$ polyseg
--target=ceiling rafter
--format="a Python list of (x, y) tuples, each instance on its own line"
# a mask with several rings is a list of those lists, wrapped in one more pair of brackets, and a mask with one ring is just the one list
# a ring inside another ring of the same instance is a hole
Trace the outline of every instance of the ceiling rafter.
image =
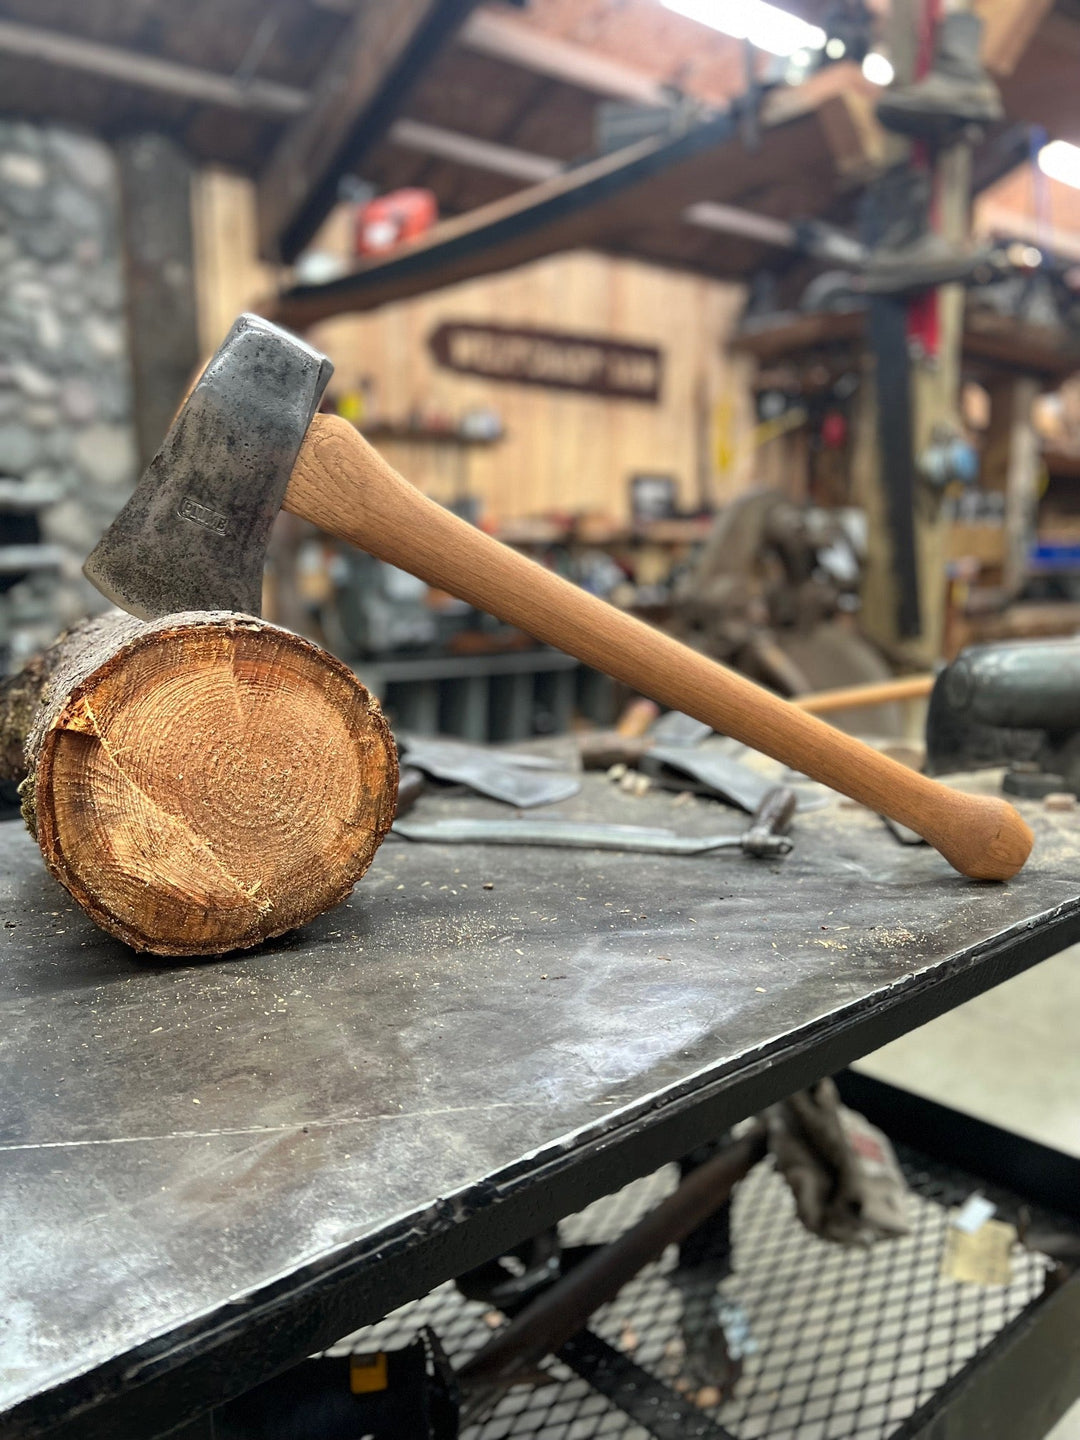
[(208, 104), (280, 118), (295, 117), (308, 109), (312, 99), (304, 90), (255, 77), (242, 79), (160, 58), (137, 50), (121, 48), (39, 27), (0, 18), (0, 54), (43, 62), (62, 70), (77, 71), (141, 88)]
[(357, 165), (373, 144), (384, 135), (420, 76), (445, 46), (471, 11), (476, 0), (396, 0), (391, 4), (367, 4), (357, 9), (348, 23), (333, 56), (315, 86), (312, 106), (280, 137), (258, 180), (258, 220), (260, 247), (265, 258), (291, 262), (307, 244), (337, 200), (340, 176)]

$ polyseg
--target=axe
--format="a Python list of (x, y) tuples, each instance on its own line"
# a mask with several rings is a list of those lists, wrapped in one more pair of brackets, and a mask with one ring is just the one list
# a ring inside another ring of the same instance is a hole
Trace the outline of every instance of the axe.
[(975, 879), (1004, 881), (1021, 869), (1031, 850), (1033, 834), (1014, 808), (998, 797), (961, 794), (907, 768), (548, 571), (443, 509), (399, 476), (347, 421), (315, 413), (332, 368), (328, 359), (293, 335), (253, 315), (242, 315), (211, 360), (130, 499), (86, 562), (86, 576), (115, 604), (143, 619), (209, 606), (259, 615), (264, 558), (271, 525), (279, 507), (575, 657), (585, 663), (917, 831), (960, 872)]

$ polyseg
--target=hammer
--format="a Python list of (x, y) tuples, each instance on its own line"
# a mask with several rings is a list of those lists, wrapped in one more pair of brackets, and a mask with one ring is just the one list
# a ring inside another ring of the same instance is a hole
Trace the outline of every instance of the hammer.
[(259, 615), (265, 550), (273, 520), (280, 507), (594, 667), (917, 831), (960, 872), (978, 880), (1006, 880), (1023, 866), (1034, 842), (1031, 830), (1013, 807), (999, 797), (963, 795), (909, 769), (564, 580), (443, 509), (399, 476), (347, 421), (315, 413), (333, 367), (328, 358), (293, 335), (252, 314), (241, 315), (202, 375), (128, 502), (86, 562), (85, 573), (108, 599), (142, 618), (211, 606)]

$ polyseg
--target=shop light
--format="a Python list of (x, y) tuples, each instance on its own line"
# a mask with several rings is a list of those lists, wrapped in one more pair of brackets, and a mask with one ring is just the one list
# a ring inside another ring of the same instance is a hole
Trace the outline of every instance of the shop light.
[(825, 45), (826, 35), (822, 29), (763, 0), (662, 0), (665, 8), (738, 39), (746, 39), (757, 48), (778, 56), (790, 56), (800, 50), (819, 50)]
[(887, 86), (892, 82), (895, 73), (894, 68), (888, 58), (879, 51), (871, 51), (865, 57), (862, 64), (862, 73), (867, 80), (876, 85)]
[(1072, 187), (1080, 189), (1080, 147), (1061, 139), (1052, 141), (1042, 148), (1037, 156), (1039, 168), (1050, 178), (1061, 182)]

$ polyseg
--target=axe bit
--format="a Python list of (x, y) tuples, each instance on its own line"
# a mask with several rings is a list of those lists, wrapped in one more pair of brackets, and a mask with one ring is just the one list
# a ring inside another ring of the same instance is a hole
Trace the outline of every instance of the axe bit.
[(196, 386), (131, 498), (88, 560), (85, 573), (112, 601), (145, 618), (188, 608), (221, 607), (259, 613), (262, 570), (270, 524), (280, 505), (329, 532), (574, 656), (579, 660), (918, 831), (960, 872), (981, 880), (1007, 880), (1023, 866), (1032, 848), (1033, 834), (1015, 809), (999, 797), (961, 794), (905, 767), (570, 583), (456, 517), (409, 485), (344, 419), (314, 413), (332, 368), (326, 357), (287, 332), (251, 314), (240, 317)]

